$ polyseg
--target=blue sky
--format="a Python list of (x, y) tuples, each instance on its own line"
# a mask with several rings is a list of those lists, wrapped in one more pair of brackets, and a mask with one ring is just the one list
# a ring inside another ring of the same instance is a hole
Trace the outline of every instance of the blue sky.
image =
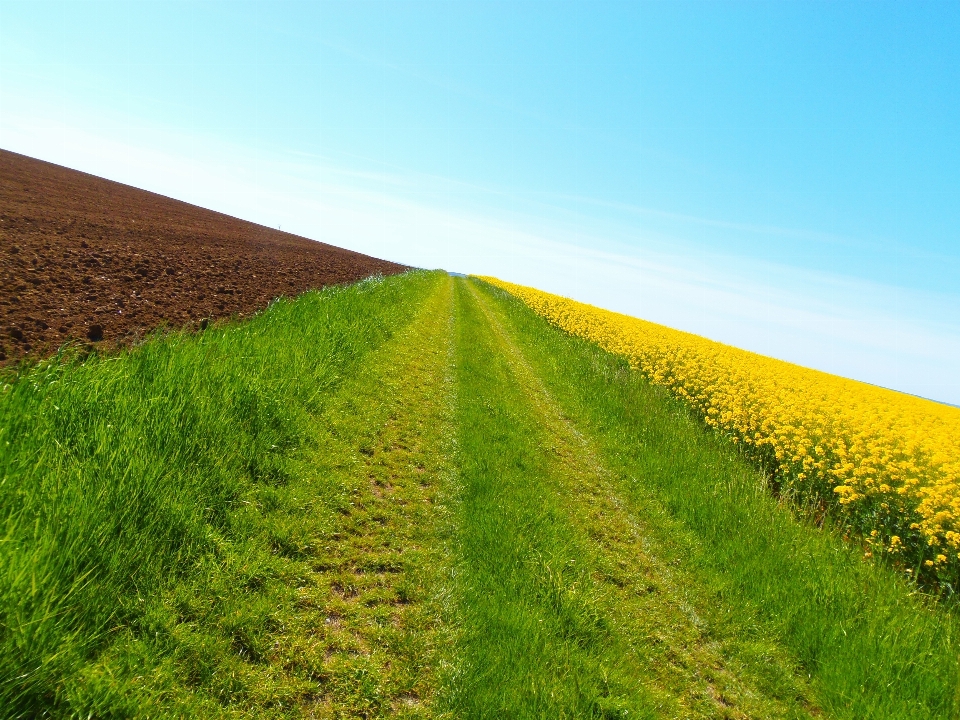
[(955, 3), (493, 2), (15, 2), (0, 0), (0, 147), (40, 157), (302, 234), (410, 264), (497, 275), (831, 372), (960, 405), (960, 5)]

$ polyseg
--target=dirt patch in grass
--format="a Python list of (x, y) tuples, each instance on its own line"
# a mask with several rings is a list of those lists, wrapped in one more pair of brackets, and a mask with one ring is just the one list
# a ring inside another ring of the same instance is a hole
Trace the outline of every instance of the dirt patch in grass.
[(241, 220), (132, 187), (0, 149), (0, 364), (10, 364), (24, 357), (49, 355), (68, 341), (111, 347), (132, 342), (159, 326), (201, 328), (214, 319), (254, 314), (279, 296), (294, 296), (310, 289), (356, 281), (375, 274), (388, 275), (405, 271), (407, 267)]

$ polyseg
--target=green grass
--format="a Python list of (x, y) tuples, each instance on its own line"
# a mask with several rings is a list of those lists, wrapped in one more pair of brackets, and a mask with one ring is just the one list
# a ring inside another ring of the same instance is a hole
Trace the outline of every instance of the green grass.
[[(323, 669), (304, 667), (281, 678), (272, 668), (284, 662), (270, 643), (284, 631), (284, 613), (275, 611), (286, 588), (307, 586), (309, 562), (287, 562), (317, 558), (311, 547), (319, 530), (353, 502), (346, 489), (358, 484), (335, 482), (333, 474), (310, 475), (308, 457), (328, 450), (315, 430), (340, 388), (362, 369), (367, 359), (412, 321), (427, 297), (437, 292), (437, 274), (414, 273), (306, 295), (294, 302), (280, 302), (248, 323), (209, 330), (203, 334), (159, 337), (134, 351), (113, 357), (39, 365), (4, 386), (0, 409), (0, 511), (4, 544), (0, 560), (0, 707), (6, 716), (136, 715), (152, 705), (220, 715), (223, 705), (272, 707), (280, 713), (284, 702), (313, 692), (322, 702)], [(361, 668), (354, 684), (364, 684)]]
[(833, 534), (796, 520), (790, 511), (767, 494), (762, 475), (739, 454), (695, 420), (682, 405), (629, 370), (624, 361), (550, 327), (518, 301), (487, 285), (483, 290), (545, 384), (574, 423), (595, 441), (605, 464), (618, 479), (620, 494), (636, 516), (645, 518), (649, 541), (660, 545), (663, 559), (683, 570), (693, 603), (719, 639), (735, 639), (745, 657), (753, 654), (762, 667), (776, 648), (794, 658), (797, 674), (809, 676), (814, 700), (830, 718), (958, 718), (958, 643), (960, 624), (955, 614), (937, 606), (878, 563), (864, 562), (859, 553)]
[(623, 650), (604, 613), (604, 597), (593, 581), (590, 542), (569, 521), (553, 478), (537, 416), (529, 412), (528, 401), (516, 385), (507, 359), (465, 284), (457, 283), (457, 355), (459, 450), (462, 491), (458, 537), (460, 631), (463, 660), (451, 704), (465, 717), (650, 717), (644, 692), (621, 661)]
[(502, 321), (502, 312), (469, 285), (462, 285), (458, 307), (462, 477), (465, 484), (464, 535), (467, 592), (464, 600), (467, 666), (473, 669), (462, 695), (466, 717), (502, 713), (520, 717), (723, 717), (731, 707), (751, 717), (808, 717), (809, 693), (780, 648), (772, 647), (761, 662), (745, 662), (742, 638), (721, 643), (705, 620), (703, 609), (691, 607), (691, 578), (679, 575), (672, 560), (658, 554), (675, 548), (653, 547), (645, 524), (624, 501), (599, 449), (567, 417)]
[(551, 327), (510, 296), (474, 280), (414, 272), (282, 301), (255, 318), (193, 335), (166, 334), (119, 356), (56, 359), (6, 376), (0, 397), (0, 717), (635, 718), (957, 718), (958, 618), (824, 530), (804, 522), (770, 496), (757, 469), (621, 360)]

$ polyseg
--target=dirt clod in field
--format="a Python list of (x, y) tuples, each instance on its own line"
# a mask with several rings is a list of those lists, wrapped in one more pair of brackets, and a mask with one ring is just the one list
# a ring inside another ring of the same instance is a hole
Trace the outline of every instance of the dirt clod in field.
[(205, 329), (210, 321), (231, 316), (248, 316), (264, 308), (274, 299), (333, 284), (350, 283), (375, 274), (389, 275), (404, 271), (407, 267), (241, 220), (138, 189), (0, 149), (0, 364), (9, 364), (27, 356), (49, 355), (66, 342), (96, 342), (108, 347), (134, 342), (159, 326)]

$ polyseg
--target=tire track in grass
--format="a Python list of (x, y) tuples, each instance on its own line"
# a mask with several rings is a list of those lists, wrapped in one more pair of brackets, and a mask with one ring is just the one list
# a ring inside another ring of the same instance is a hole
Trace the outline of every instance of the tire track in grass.
[[(467, 282), (462, 282), (472, 303), (480, 312), (488, 329), (492, 347), (506, 360), (511, 382), (522, 396), (525, 411), (539, 428), (541, 463), (546, 473), (544, 489), (563, 498), (557, 506), (580, 537), (582, 554), (569, 562), (581, 564), (579, 577), (548, 567), (541, 581), (553, 582), (555, 594), (590, 596), (590, 605), (604, 631), (605, 639), (620, 658), (618, 666), (605, 669), (620, 676), (620, 692), (630, 692), (629, 681), (638, 683), (634, 690), (658, 716), (693, 718), (809, 717), (803, 684), (798, 681), (780, 698), (769, 696), (711, 632), (708, 624), (688, 600), (683, 577), (661, 559), (639, 521), (625, 508), (614, 483), (588, 438), (584, 437), (563, 413), (487, 301)], [(769, 661), (786, 663), (780, 675), (790, 676), (789, 660), (772, 655)]]
[(343, 387), (325, 414), (323, 433), (314, 462), (325, 483), (345, 488), (332, 510), (337, 514), (296, 594), (301, 620), (291, 637), (299, 663), (309, 660), (320, 690), (300, 707), (303, 716), (320, 718), (435, 717), (440, 665), (446, 648), (442, 575), (447, 567), (444, 537), (447, 520), (445, 493), (450, 484), (451, 418), (451, 282), (444, 278), (417, 318), (400, 336), (386, 345), (368, 369)]

